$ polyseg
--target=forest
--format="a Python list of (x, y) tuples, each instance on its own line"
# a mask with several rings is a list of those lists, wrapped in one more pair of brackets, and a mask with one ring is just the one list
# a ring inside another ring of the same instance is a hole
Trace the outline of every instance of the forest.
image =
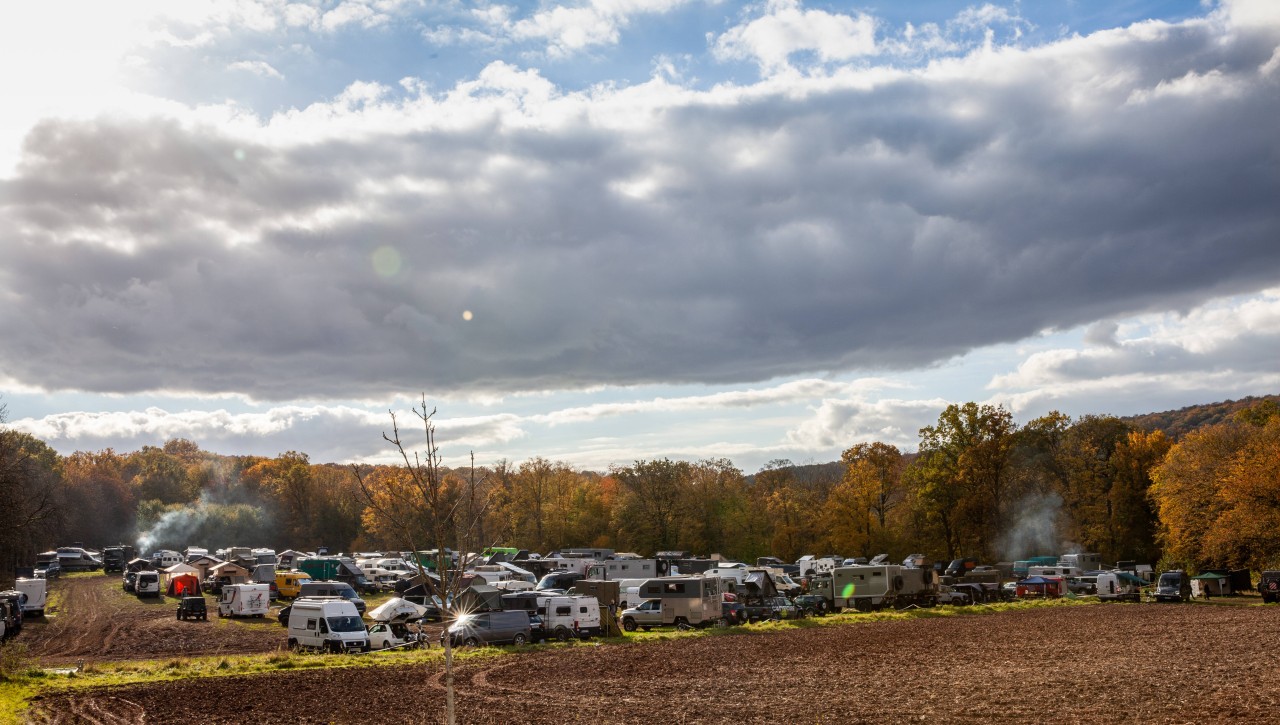
[[(1075, 550), (1099, 552), (1104, 562), (1130, 560), (1190, 568), (1245, 567), (1257, 570), (1280, 564), (1280, 406), (1272, 399), (1254, 399), (1176, 436), (1115, 417), (1048, 414), (1019, 425), (1005, 408), (973, 403), (949, 405), (920, 435), (917, 451), (908, 453), (882, 442), (855, 443), (834, 466), (799, 466), (777, 459), (749, 476), (728, 460), (640, 460), (602, 472), (578, 470), (567, 463), (540, 459), (441, 470), (442, 494), (448, 499), (470, 496), (474, 546), (513, 545), (542, 553), (576, 545), (645, 553), (678, 550), (748, 561), (767, 554), (791, 561), (806, 553), (853, 556), (925, 554), (938, 560), (971, 555), (986, 563)], [(289, 451), (272, 458), (213, 454), (182, 438), (124, 454), (110, 449), (61, 455), (36, 438), (0, 424), (0, 578), (54, 545), (134, 543), (144, 552), (163, 547), (244, 545), (331, 551), (403, 550), (431, 540), (433, 511), (457, 511), (457, 506), (396, 513), (414, 484), (408, 467), (313, 463), (305, 453)]]

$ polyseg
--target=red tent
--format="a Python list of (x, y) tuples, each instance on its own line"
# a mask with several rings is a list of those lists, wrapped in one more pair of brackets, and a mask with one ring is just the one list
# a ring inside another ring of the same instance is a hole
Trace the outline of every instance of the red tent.
[(168, 586), (168, 596), (174, 597), (189, 596), (201, 596), (200, 583), (198, 576), (194, 574), (188, 573), (186, 574), (181, 574), (171, 577)]

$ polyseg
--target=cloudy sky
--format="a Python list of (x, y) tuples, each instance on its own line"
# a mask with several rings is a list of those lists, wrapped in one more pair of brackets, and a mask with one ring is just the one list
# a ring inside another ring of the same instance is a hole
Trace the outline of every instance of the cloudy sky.
[(62, 450), (134, 449), (180, 436), (222, 453), (307, 452), (313, 461), (378, 460), (389, 453), (381, 434), (423, 394), (438, 410), (439, 442), (448, 461), (548, 458), (599, 470), (640, 459), (728, 457), (750, 474), (772, 458), (822, 463), (858, 441), (885, 440), (908, 450), (948, 402), (1005, 404), (1020, 423), (1049, 411), (1127, 415), (1280, 390), (1280, 4), (1271, 0), (1028, 0), (998, 3), (621, 0), (509, 3), (396, 0), (185, 2), (25, 2), (0, 8), (0, 396), (10, 423)]

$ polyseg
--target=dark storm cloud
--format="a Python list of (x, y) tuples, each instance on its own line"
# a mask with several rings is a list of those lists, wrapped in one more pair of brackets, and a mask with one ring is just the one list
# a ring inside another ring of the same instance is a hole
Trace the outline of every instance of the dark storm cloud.
[[(22, 383), (54, 390), (242, 392), (263, 399), (384, 394), (424, 389), (509, 390), (641, 382), (742, 382), (815, 371), (926, 365), (981, 346), (1142, 311), (1186, 308), (1212, 296), (1261, 289), (1280, 275), (1280, 71), (1272, 60), (1280, 34), (1274, 26), (1239, 27), (1220, 18), (1115, 31), (1033, 50), (984, 53), (914, 73), (874, 71), (701, 94), (659, 87), (542, 100), (508, 82), (445, 98), (362, 105), (343, 102), (276, 119), (258, 135), (163, 119), (47, 120), (29, 133), (17, 175), (1, 183), (0, 370)], [(348, 133), (314, 133), (326, 113)], [(401, 264), (374, 270), (378, 253)]]

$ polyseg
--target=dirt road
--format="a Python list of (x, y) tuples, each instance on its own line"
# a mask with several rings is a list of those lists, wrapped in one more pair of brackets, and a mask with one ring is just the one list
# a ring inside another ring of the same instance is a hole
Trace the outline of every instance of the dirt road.
[(48, 667), (81, 661), (102, 661), (164, 657), (268, 652), (280, 648), (284, 642), (282, 631), (273, 616), (260, 620), (218, 620), (211, 597), (209, 621), (176, 621), (177, 600), (167, 597), (140, 599), (123, 591), (116, 575), (66, 577), (51, 582), (51, 592), (56, 593), (57, 605), (46, 609), (46, 620), (29, 620), (23, 630), (23, 639), (33, 656)]
[[(1277, 608), (1198, 605), (1101, 605), (1017, 611), (993, 615), (863, 623), (762, 633), (732, 631), (714, 636), (638, 644), (532, 648), (508, 657), (475, 659), (459, 668), (458, 685), (460, 723), (612, 723), (968, 722), (1057, 720), (1103, 722), (1280, 721), (1280, 672), (1273, 665), (1280, 643)], [(444, 695), (438, 666), (312, 671), (182, 681), (93, 691), (45, 699), (34, 706), (30, 717), (37, 722), (161, 723), (190, 721), (233, 722), (278, 723), (368, 722), (399, 723), (439, 721)]]

